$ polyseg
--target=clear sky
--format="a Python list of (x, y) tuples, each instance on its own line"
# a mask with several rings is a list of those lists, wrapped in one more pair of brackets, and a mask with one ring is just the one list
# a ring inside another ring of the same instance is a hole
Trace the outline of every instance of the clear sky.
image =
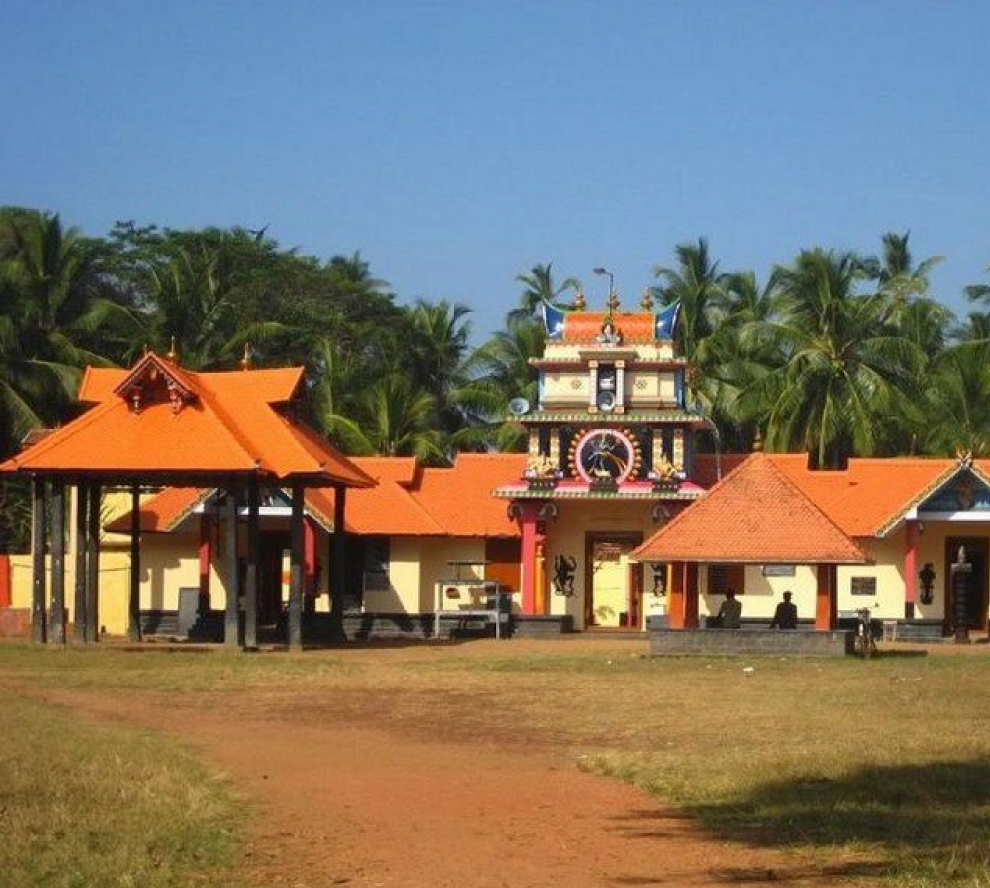
[(909, 229), (916, 258), (943, 255), (932, 294), (964, 314), (963, 285), (990, 280), (990, 123), (987, 66), (990, 8), (986, 2), (787, 0), (780, 2), (512, 2), (415, 2), (279, 2), (2, 0), (0, 30), (3, 129), (0, 138), (0, 202), (53, 210), (88, 234), (105, 234), (119, 218), (179, 227), (266, 225), (281, 245), (324, 257), (358, 250), (403, 301), (444, 298), (473, 308), (476, 341), (499, 328), (521, 290), (514, 277), (539, 261), (583, 280), (592, 306), (602, 304), (608, 283), (590, 269), (609, 267), (626, 306), (635, 302), (657, 263), (672, 264), (674, 245), (705, 236), (724, 270), (753, 269), (761, 277), (809, 245), (877, 252), (883, 231)]

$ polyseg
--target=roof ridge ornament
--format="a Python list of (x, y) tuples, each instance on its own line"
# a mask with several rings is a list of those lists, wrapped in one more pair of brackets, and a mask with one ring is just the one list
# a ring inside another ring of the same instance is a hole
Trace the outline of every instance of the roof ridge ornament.
[(250, 343), (246, 342), (244, 346), (243, 355), (240, 363), (242, 371), (248, 371), (252, 369), (252, 360), (251, 362), (252, 355)]
[(170, 363), (178, 365), (178, 354), (176, 344), (176, 337), (173, 335), (171, 339), (169, 352), (166, 354), (166, 358)]

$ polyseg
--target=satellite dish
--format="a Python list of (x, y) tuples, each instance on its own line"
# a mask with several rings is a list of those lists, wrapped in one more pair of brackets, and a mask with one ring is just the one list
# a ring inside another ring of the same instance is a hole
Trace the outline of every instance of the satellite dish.
[(614, 410), (616, 406), (616, 396), (614, 392), (610, 391), (601, 391), (597, 398), (597, 405), (599, 409), (605, 412), (610, 412)]
[(517, 397), (510, 400), (508, 404), (508, 408), (510, 413), (515, 416), (521, 416), (530, 411), (530, 405), (527, 399), (521, 397)]

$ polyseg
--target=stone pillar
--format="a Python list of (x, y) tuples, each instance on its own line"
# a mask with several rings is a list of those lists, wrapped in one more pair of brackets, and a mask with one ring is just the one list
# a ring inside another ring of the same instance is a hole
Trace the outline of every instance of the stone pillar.
[(45, 643), (47, 639), (46, 578), (46, 507), (47, 493), (45, 480), (35, 474), (32, 478), (32, 640), (38, 643)]
[(88, 523), (87, 518), (89, 489), (85, 480), (79, 480), (76, 485), (74, 534), (75, 542), (74, 608), (75, 642), (86, 643), (88, 634), (87, 629), (90, 619), (86, 592), (87, 578), (87, 557), (88, 553), (87, 538)]
[(341, 484), (334, 487), (334, 522), (333, 527), (330, 582), (331, 639), (338, 642), (346, 641), (346, 634), (344, 630), (344, 613), (347, 573), (347, 535), (345, 523), (345, 516), (347, 488)]
[(589, 412), (597, 412), (598, 368), (600, 363), (596, 360), (591, 360), (588, 362), (589, 378), (589, 402), (588, 406)]
[(615, 413), (624, 413), (626, 409), (625, 382), (625, 360), (619, 360), (615, 362), (616, 370), (616, 404)]
[(100, 514), (101, 498), (101, 483), (98, 479), (89, 481), (88, 506), (86, 604), (88, 618), (86, 640), (90, 643), (98, 642), (100, 635), (100, 552), (101, 518)]
[(226, 598), (224, 628), (224, 646), (229, 649), (236, 649), (240, 643), (240, 594), (239, 571), (237, 541), (238, 508), (237, 483), (232, 479), (227, 485), (224, 521), (226, 554), (225, 587)]
[(957, 557), (950, 567), (952, 596), (952, 616), (954, 640), (956, 644), (969, 644), (969, 609), (970, 587), (972, 572), (972, 564), (967, 561), (964, 547), (960, 545)]
[(252, 475), (248, 480), (247, 503), (248, 512), (247, 519), (247, 555), (245, 575), (244, 643), (246, 649), (257, 649), (258, 599), (258, 568), (260, 556), (259, 505), (259, 487), (257, 477)]
[(65, 498), (66, 484), (63, 478), (57, 477), (52, 481), (51, 526), (52, 543), (51, 548), (52, 574), (51, 612), (51, 626), (50, 641), (55, 644), (66, 644), (65, 559)]
[(140, 642), (142, 637), (140, 621), (140, 485), (136, 482), (131, 483), (130, 543), (130, 560), (128, 610), (128, 632), (129, 640), (133, 642)]

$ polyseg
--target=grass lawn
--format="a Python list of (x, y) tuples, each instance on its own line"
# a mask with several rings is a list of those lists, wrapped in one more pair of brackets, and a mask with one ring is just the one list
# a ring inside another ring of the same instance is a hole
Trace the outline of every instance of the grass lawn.
[(231, 885), (226, 868), (236, 847), (240, 818), (228, 789), (187, 753), (153, 734), (115, 726), (85, 724), (61, 708), (3, 694), (0, 718), (0, 882), (8, 888), (27, 886), (73, 886), (140, 886), (147, 887)]
[[(303, 705), (309, 718), (367, 718), (375, 710), (397, 732), (524, 746), (576, 762), (578, 766), (630, 781), (687, 811), (728, 841), (789, 847), (820, 860), (863, 861), (863, 884), (990, 887), (990, 647), (912, 656), (906, 651), (873, 661), (764, 658), (648, 658), (644, 642), (603, 644), (582, 641), (520, 642), (248, 656), (217, 653), (175, 655), (92, 651), (52, 651), (0, 644), (0, 673), (18, 682), (126, 693), (167, 693), (178, 686), (205, 705), (231, 699), (264, 700), (265, 711), (288, 724)], [(66, 715), (30, 707), (4, 694), (3, 729), (23, 737), (2, 750), (5, 816), (24, 819), (24, 834), (58, 854), (81, 810), (122, 810), (120, 773), (142, 774), (161, 756), (164, 772), (197, 774), (189, 789), (173, 794), (210, 835), (229, 825), (229, 797), (209, 783), (186, 756), (176, 766), (150, 736), (108, 741), (104, 730), (70, 723)], [(157, 883), (141, 875), (133, 884), (188, 884), (170, 872), (188, 835), (152, 840), (147, 826), (144, 847), (120, 857), (158, 860)], [(81, 769), (86, 777), (76, 796), (62, 797), (44, 785), (47, 764), (64, 757), (55, 785)], [(92, 868), (103, 850), (84, 836), (73, 837), (71, 859)], [(62, 833), (57, 842), (38, 834), (45, 804), (58, 813)], [(7, 774), (25, 768), (33, 774), (26, 788), (9, 794)], [(128, 747), (144, 764), (121, 764), (115, 756)], [(43, 745), (27, 725), (45, 723)], [(133, 790), (159, 779), (150, 769)], [(85, 769), (67, 754), (67, 737)], [(105, 781), (111, 796), (91, 797)], [(111, 884), (81, 880), (62, 884)]]

